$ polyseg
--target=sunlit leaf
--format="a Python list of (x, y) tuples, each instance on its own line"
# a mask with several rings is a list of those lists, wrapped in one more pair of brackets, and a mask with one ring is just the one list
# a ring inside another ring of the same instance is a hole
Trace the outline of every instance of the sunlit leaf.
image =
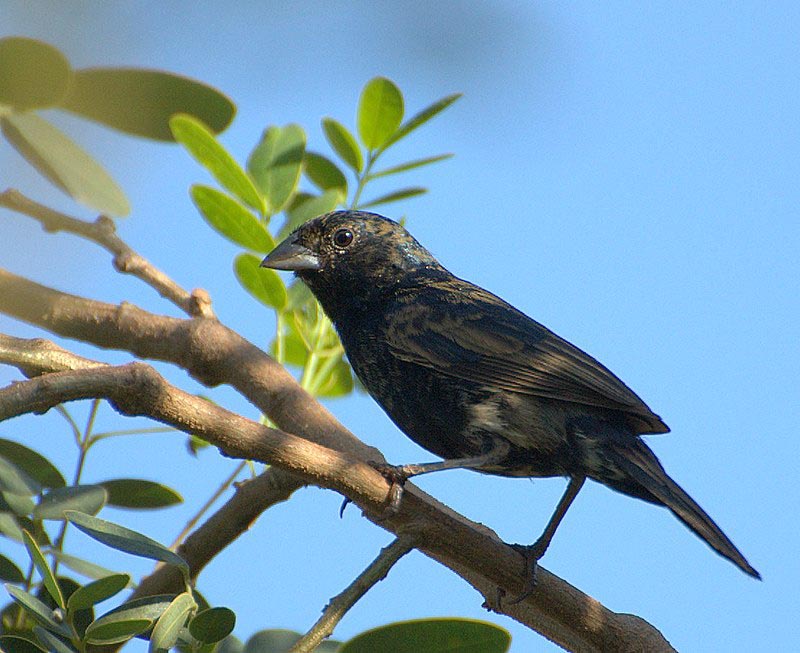
[(73, 510), (89, 514), (96, 514), (105, 505), (107, 498), (107, 492), (98, 485), (85, 485), (83, 486), (70, 486), (53, 489), (42, 497), (41, 501), (34, 510), (34, 518), (39, 519), (64, 520), (66, 511)]
[(121, 591), (129, 586), (131, 579), (128, 574), (112, 574), (80, 587), (74, 592), (70, 596), (67, 602), (67, 608), (71, 611), (89, 608), (117, 594)]
[(22, 530), (17, 521), (11, 513), (0, 512), (0, 532), (6, 536), (17, 541), (22, 541)]
[(343, 198), (339, 189), (330, 189), (317, 196), (310, 196), (300, 203), (291, 207), (287, 212), (288, 219), (279, 232), (279, 238), (283, 239), (295, 229), (307, 221), (313, 218), (333, 210), (342, 202)]
[(44, 488), (63, 487), (66, 483), (58, 469), (47, 459), (37, 452), (23, 445), (13, 441), (0, 438), (0, 455), (23, 471), (30, 477), (34, 479)]
[(450, 153), (428, 157), (411, 161), (375, 172), (370, 174), (368, 178), (373, 179), (399, 173), (427, 165), (441, 161), (452, 157), (454, 155)]
[(55, 620), (53, 611), (47, 605), (31, 594), (16, 586), (11, 584), (7, 584), (4, 586), (14, 601), (18, 603), (35, 621), (49, 630), (60, 634), (69, 637), (70, 633), (69, 629), (66, 625)]
[(320, 380), (319, 384), (315, 393), (318, 396), (331, 398), (344, 396), (352, 392), (354, 386), (352, 373), (349, 364), (340, 357), (338, 361), (326, 376)]
[(117, 575), (117, 573), (99, 565), (57, 550), (51, 550), (50, 553), (56, 557), (60, 563), (78, 573), (88, 578), (98, 579), (104, 578), (108, 576)]
[(20, 468), (0, 455), (0, 490), (11, 493), (26, 496), (31, 496), (38, 493), (41, 489), (38, 483)]
[[(34, 626), (33, 631), (37, 638), (49, 653), (76, 653), (75, 650), (66, 644), (59, 638), (40, 626)], [(13, 651), (9, 651), (9, 653), (13, 653)]]
[(169, 124), (175, 140), (183, 144), (192, 156), (211, 173), (218, 183), (246, 204), (263, 213), (265, 209), (264, 202), (255, 186), (250, 178), (234, 159), (217, 140), (211, 131), (200, 121), (186, 114), (179, 114), (170, 119)]
[(221, 132), (229, 125), (235, 113), (235, 106), (232, 101), (218, 90), (199, 81), (164, 71), (130, 68), (93, 68), (75, 71), (74, 78), (68, 94), (60, 104), (63, 108), (121, 131), (153, 139), (169, 141), (174, 140), (169, 124), (170, 117), (178, 113), (188, 114), (201, 121), (215, 133)]
[(9, 511), (19, 516), (26, 516), (32, 513), (34, 506), (33, 500), (30, 496), (17, 494), (6, 491), (0, 491), (0, 510), (5, 511)]
[(359, 102), (357, 116), (358, 132), (362, 143), (370, 150), (376, 150), (382, 147), (396, 131), (400, 125), (403, 117), (404, 107), (403, 97), (399, 88), (389, 79), (382, 77), (375, 77), (364, 86)]
[(27, 531), (23, 531), (23, 542), (30, 558), (42, 578), (42, 582), (45, 588), (55, 602), (58, 607), (64, 609), (66, 605), (62, 592), (54, 575), (37, 544), (32, 537)]
[(177, 566), (188, 576), (188, 565), (181, 557), (156, 541), (142, 534), (119, 525), (80, 512), (68, 511), (66, 515), (67, 519), (79, 529), (94, 539), (113, 548), (135, 555), (160, 561)]
[(108, 492), (108, 504), (113, 506), (136, 509), (149, 509), (166, 507), (180, 503), (184, 500), (177, 491), (165, 485), (152, 481), (140, 479), (114, 479), (98, 483)]
[(298, 125), (290, 124), (283, 127), (271, 126), (265, 130), (260, 141), (248, 159), (247, 169), (267, 202), (267, 213), (272, 215), (280, 211), (289, 200), (299, 183), (306, 141), (305, 131)]
[(503, 653), (509, 650), (511, 639), (508, 631), (488, 622), (468, 619), (444, 618), (436, 618), (393, 623), (364, 632), (345, 642), (340, 649), (340, 653), (373, 653), (377, 651), (390, 651), (397, 653)]
[(123, 216), (129, 214), (130, 206), (124, 193), (105, 169), (82, 148), (56, 127), (33, 113), (6, 115), (0, 122), (3, 134), (24, 158), (52, 183), (76, 200), (103, 213), (115, 216)]
[(142, 619), (130, 619), (116, 618), (106, 619), (100, 618), (88, 626), (85, 633), (86, 641), (91, 644), (102, 645), (107, 645), (121, 643), (129, 640), (141, 633), (149, 629), (152, 624), (152, 620)]
[(196, 604), (190, 593), (185, 592), (175, 597), (156, 622), (150, 637), (150, 644), (149, 649), (151, 653), (155, 653), (160, 650), (169, 651), (177, 642), (180, 631), (185, 625), (192, 611), (196, 608)]
[(331, 118), (324, 118), (322, 121), (322, 127), (325, 136), (332, 148), (342, 160), (356, 172), (360, 173), (363, 167), (363, 157), (360, 149), (354, 137), (347, 128), (337, 121)]
[(24, 576), (17, 566), (8, 558), (0, 554), (0, 580), (7, 581), (14, 583), (20, 583), (24, 581)]
[(394, 143), (398, 141), (425, 123), (452, 104), (463, 95), (459, 93), (455, 93), (447, 96), (433, 103), (413, 116), (399, 127), (384, 145), (382, 149), (386, 149)]
[(205, 643), (215, 643), (220, 641), (229, 635), (235, 627), (236, 617), (233, 611), (224, 607), (217, 607), (204, 610), (196, 615), (189, 624), (189, 630), (192, 636), (199, 641)]
[(260, 267), (261, 259), (253, 255), (244, 253), (237, 256), (234, 261), (234, 270), (237, 278), (242, 286), (257, 299), (268, 306), (280, 310), (286, 305), (287, 297), (285, 285), (278, 274), (272, 269)]
[(420, 187), (409, 187), (383, 195), (359, 206), (360, 209), (364, 209), (417, 196), (421, 195), (427, 192), (427, 189)]
[(266, 253), (272, 250), (275, 245), (273, 238), (254, 214), (229, 195), (211, 187), (200, 185), (193, 185), (190, 190), (190, 194), (198, 210), (208, 223), (217, 231), (235, 243), (253, 251)]
[(54, 47), (37, 40), (21, 37), (7, 37), (0, 40), (0, 103), (12, 107), (17, 111), (54, 106), (63, 98), (69, 88), (72, 75), (69, 63), (63, 54)]
[(304, 156), (303, 164), (306, 175), (316, 186), (322, 190), (336, 189), (340, 191), (342, 196), (346, 197), (347, 193), (347, 181), (344, 174), (335, 163), (326, 157), (317, 153), (307, 151)]

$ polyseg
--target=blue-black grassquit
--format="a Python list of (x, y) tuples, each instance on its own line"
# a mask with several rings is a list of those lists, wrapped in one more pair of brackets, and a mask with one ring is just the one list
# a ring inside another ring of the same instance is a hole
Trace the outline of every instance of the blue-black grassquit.
[(488, 291), (452, 275), (398, 223), (372, 213), (341, 211), (320, 216), (302, 225), (264, 259), (263, 266), (294, 271), (308, 285), (336, 327), (351, 365), (366, 388), (402, 431), (422, 447), (443, 458), (443, 462), (397, 467), (395, 473), (402, 477), (449, 468), (468, 468), (488, 474), (523, 477), (567, 476), (569, 485), (539, 540), (524, 549), (534, 579), (535, 563), (544, 553), (558, 525), (587, 477), (615, 490), (667, 508), (706, 543), (751, 576), (760, 577), (721, 529), (667, 473), (639, 435), (668, 432), (666, 424), (628, 387), (599, 362)]

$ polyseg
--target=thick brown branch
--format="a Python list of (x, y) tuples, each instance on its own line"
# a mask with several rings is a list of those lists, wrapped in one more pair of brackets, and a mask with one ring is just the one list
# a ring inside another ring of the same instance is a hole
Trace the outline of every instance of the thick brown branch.
[[(410, 485), (398, 512), (390, 518), (382, 519), (382, 509), (389, 487), (385, 479), (369, 465), (343, 454), (246, 419), (171, 386), (150, 367), (139, 362), (124, 366), (91, 368), (75, 372), (58, 372), (13, 385), (0, 392), (0, 420), (32, 410), (38, 412), (65, 400), (96, 397), (107, 397), (122, 413), (147, 415), (187, 432), (195, 432), (230, 455), (271, 462), (293, 472), (314, 483), (340, 491), (357, 503), (374, 522), (400, 536), (412, 537), (420, 543), (421, 550), (462, 575), (492, 602), (499, 586), (516, 593), (520, 588), (522, 562), (516, 552), (498, 540), (490, 530), (471, 523)], [(571, 650), (671, 650), (656, 629), (634, 616), (616, 614), (541, 568), (538, 590), (520, 606), (503, 606), (503, 611)]]
[(197, 289), (190, 293), (182, 288), (168, 276), (131, 248), (117, 235), (115, 223), (109, 217), (101, 216), (93, 223), (73, 218), (32, 200), (15, 189), (8, 189), (0, 193), (0, 205), (39, 221), (46, 232), (62, 231), (72, 233), (98, 244), (114, 255), (113, 264), (118, 271), (136, 276), (152, 287), (162, 296), (181, 308), (187, 315), (201, 317), (213, 317), (210, 299), (205, 291)]

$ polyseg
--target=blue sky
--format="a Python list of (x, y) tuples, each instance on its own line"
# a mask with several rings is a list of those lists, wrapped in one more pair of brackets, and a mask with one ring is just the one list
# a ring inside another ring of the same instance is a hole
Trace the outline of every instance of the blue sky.
[[(243, 161), (267, 124), (301, 123), (314, 150), (326, 150), (318, 119), (330, 114), (352, 127), (358, 91), (373, 75), (388, 75), (403, 89), (409, 113), (452, 91), (465, 98), (398, 148), (397, 159), (454, 151), (454, 159), (407, 175), (405, 182), (429, 186), (431, 193), (384, 209), (390, 217), (407, 216), (409, 230), (455, 273), (490, 289), (604, 362), (666, 420), (673, 433), (648, 440), (672, 476), (709, 512), (765, 578), (759, 584), (716, 555), (666, 512), (590, 484), (575, 501), (543, 564), (616, 611), (636, 613), (655, 624), (679, 651), (782, 650), (798, 640), (797, 599), (800, 496), (796, 481), (800, 442), (794, 430), (798, 393), (800, 100), (797, 48), (800, 8), (796, 3), (387, 2), (295, 3), (107, 3), (5, 2), (0, 33), (40, 37), (65, 51), (74, 66), (119, 65), (161, 68), (199, 78), (225, 91), (238, 104), (238, 116), (222, 141)], [(202, 575), (200, 586), (212, 601), (235, 609), (241, 639), (265, 627), (308, 628), (330, 597), (340, 591), (391, 537), (350, 510), (339, 520), (337, 494), (309, 488), (270, 512)], [(180, 148), (128, 138), (78, 120), (54, 118), (110, 168), (131, 197), (133, 214), (119, 224), (123, 238), (184, 285), (209, 289), (220, 319), (255, 342), (265, 344), (273, 328), (270, 315), (248, 299), (230, 273), (235, 247), (217, 237), (200, 221), (186, 193), (189, 184), (208, 179)], [(392, 620), (440, 615), (483, 617), (511, 629), (514, 653), (557, 649), (509, 619), (483, 612), (479, 595), (450, 572), (416, 552), (408, 557), (348, 615), (335, 634), (339, 639)], [(63, 290), (111, 302), (132, 301), (157, 312), (176, 313), (146, 288), (111, 271), (106, 253), (65, 235), (46, 236), (24, 219), (3, 211), (2, 266)], [(232, 465), (212, 452), (190, 460), (180, 437), (165, 435), (102, 444), (89, 464), (89, 481), (106, 478), (111, 467), (132, 476), (171, 481), (188, 503), (162, 514), (104, 513), (168, 542)], [(419, 485), (450, 506), (496, 530), (506, 541), (531, 542), (537, 537), (564, 488), (564, 480), (511, 480), (456, 471), (420, 478)], [(406, 440), (366, 395), (330, 402), (330, 408), (350, 428), (396, 463), (428, 461), (431, 456)], [(20, 439), (60, 460), (65, 471), (75, 463), (68, 435), (55, 415), (0, 424), (0, 437)], [(5, 143), (0, 146), (0, 187), (12, 186), (76, 215), (93, 217), (36, 178)], [(249, 404), (221, 388), (212, 395), (226, 406), (254, 416)], [(27, 337), (41, 332), (0, 316), (0, 331)], [(104, 551), (109, 566), (147, 571), (147, 566)], [(84, 354), (122, 363), (130, 357), (67, 344)], [(121, 428), (122, 419), (108, 408), (100, 418), (106, 428)], [(67, 546), (91, 547), (80, 534), (70, 533)], [(166, 372), (185, 387), (197, 387), (178, 372)], [(3, 384), (17, 375), (0, 369)]]

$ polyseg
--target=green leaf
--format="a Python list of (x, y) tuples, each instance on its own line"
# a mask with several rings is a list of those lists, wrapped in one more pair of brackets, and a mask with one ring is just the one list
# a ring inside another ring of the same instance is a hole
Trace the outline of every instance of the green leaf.
[(23, 542), (34, 565), (42, 578), (43, 585), (55, 602), (57, 606), (62, 609), (66, 609), (66, 603), (57, 581), (37, 544), (28, 531), (23, 531)]
[(87, 643), (99, 645), (107, 645), (125, 642), (142, 633), (150, 628), (152, 624), (152, 620), (142, 619), (128, 619), (116, 618), (101, 621), (102, 617), (89, 625), (86, 630), (85, 637)]
[(38, 493), (41, 489), (37, 482), (21, 469), (0, 455), (0, 490), (14, 494), (26, 496), (31, 496)]
[(369, 175), (367, 179), (373, 179), (395, 174), (438, 162), (452, 157), (453, 153), (448, 153), (435, 156), (428, 157), (411, 161), (376, 172)]
[(246, 641), (244, 653), (287, 653), (302, 635), (297, 632), (284, 629), (270, 629), (256, 632)]
[(447, 96), (435, 102), (422, 110), (400, 126), (397, 130), (388, 140), (383, 147), (384, 150), (410, 133), (428, 121), (462, 97), (462, 94), (456, 93)]
[(82, 513), (74, 511), (68, 511), (64, 516), (80, 530), (94, 539), (113, 548), (135, 555), (160, 561), (177, 566), (188, 577), (189, 570), (186, 562), (178, 555), (154, 540), (144, 535), (116, 524)]
[(57, 558), (63, 565), (88, 578), (99, 579), (109, 576), (116, 575), (116, 572), (82, 559), (54, 549), (49, 552)]
[(67, 606), (68, 610), (73, 611), (90, 608), (95, 605), (117, 594), (130, 585), (131, 577), (127, 574), (112, 574), (80, 587), (71, 595), (67, 601)]
[(40, 626), (34, 626), (33, 631), (39, 641), (49, 653), (76, 653), (75, 650), (66, 644), (60, 639)]
[(5, 556), (0, 555), (0, 580), (7, 581), (14, 583), (20, 583), (24, 581), (25, 577), (15, 564), (15, 563)]
[(17, 521), (11, 513), (0, 512), (0, 532), (10, 538), (22, 542), (22, 530)]
[(243, 202), (261, 213), (265, 210), (264, 202), (250, 178), (233, 158), (217, 140), (207, 126), (198, 120), (186, 114), (179, 114), (172, 117), (169, 122), (175, 140), (181, 143), (198, 162), (206, 168), (221, 185)]
[(343, 161), (357, 173), (360, 173), (363, 167), (363, 156), (355, 138), (346, 127), (337, 121), (331, 118), (323, 118), (322, 123), (323, 132), (331, 147)]
[(192, 636), (199, 641), (205, 643), (215, 643), (220, 641), (229, 635), (235, 627), (236, 617), (233, 611), (224, 607), (216, 607), (200, 611), (189, 624), (189, 630)]
[(237, 637), (230, 635), (220, 642), (216, 650), (216, 653), (244, 653), (244, 645)]
[(39, 645), (34, 643), (28, 639), (22, 637), (11, 635), (2, 635), (0, 638), (0, 649), (6, 653), (45, 653), (44, 649), (40, 648)]
[(397, 653), (504, 653), (510, 648), (511, 637), (506, 630), (488, 622), (468, 619), (443, 618), (398, 622), (366, 631), (345, 642), (340, 649), (340, 653), (372, 653), (376, 651), (390, 651)]
[(357, 114), (358, 132), (362, 143), (370, 150), (377, 150), (383, 146), (400, 126), (403, 117), (404, 107), (403, 97), (399, 88), (389, 79), (382, 77), (376, 77), (369, 81), (365, 86), (360, 97)]
[(234, 270), (237, 278), (242, 286), (252, 295), (267, 306), (280, 310), (286, 305), (287, 297), (285, 285), (278, 274), (274, 270), (260, 267), (260, 259), (252, 254), (243, 253), (237, 256), (234, 261)]
[(338, 189), (343, 197), (347, 197), (347, 181), (345, 175), (336, 164), (326, 157), (320, 154), (314, 152), (306, 151), (303, 162), (304, 170), (307, 176), (320, 190)]
[(332, 398), (344, 396), (352, 392), (354, 385), (351, 369), (348, 363), (340, 357), (338, 361), (325, 378), (320, 380), (314, 393), (316, 396)]
[(379, 197), (359, 206), (359, 209), (364, 209), (417, 196), (421, 195), (427, 192), (427, 188), (417, 187), (410, 187), (395, 191)]
[(3, 134), (20, 154), (46, 178), (52, 183), (79, 202), (106, 214), (119, 217), (129, 214), (130, 206), (124, 193), (105, 169), (84, 150), (59, 129), (33, 113), (7, 115), (0, 122)]
[(9, 37), (0, 39), (0, 103), (11, 107), (20, 112), (32, 109), (54, 106), (65, 96), (70, 85), (72, 74), (69, 62), (59, 50), (41, 41), (22, 37)]
[(49, 630), (68, 637), (71, 635), (69, 628), (65, 624), (57, 622), (54, 617), (54, 612), (44, 603), (34, 596), (14, 585), (8, 584), (4, 586), (14, 601), (18, 603), (35, 621)]
[(227, 238), (235, 243), (253, 251), (268, 253), (276, 246), (272, 237), (255, 215), (232, 197), (216, 189), (202, 185), (194, 185), (189, 189), (192, 199), (201, 214), (211, 227)]
[(230, 123), (235, 113), (235, 106), (229, 98), (216, 89), (199, 81), (164, 71), (130, 68), (94, 68), (75, 71), (74, 78), (68, 94), (61, 103), (62, 108), (124, 132), (148, 138), (166, 141), (174, 141), (168, 120), (176, 113), (189, 114), (206, 125), (215, 133), (223, 131)]
[(191, 614), (196, 607), (196, 603), (190, 593), (184, 592), (176, 597), (164, 611), (154, 626), (150, 639), (150, 652), (155, 653), (160, 650), (167, 651), (177, 643), (180, 631), (185, 625)]
[[(304, 367), (307, 361), (309, 353), (306, 343), (299, 334), (294, 324), (288, 324), (286, 332), (283, 337), (283, 359), (284, 363), (300, 367)], [(273, 356), (277, 356), (277, 342), (273, 341), (272, 346), (272, 352)]]
[(34, 510), (34, 519), (64, 520), (66, 511), (73, 510), (88, 514), (96, 514), (105, 505), (107, 498), (107, 492), (100, 485), (84, 485), (82, 486), (70, 486), (53, 489), (44, 496)]
[(108, 504), (119, 507), (137, 509), (146, 509), (161, 508), (181, 503), (183, 500), (180, 494), (172, 488), (156, 482), (140, 479), (115, 479), (98, 483), (108, 492)]
[(317, 196), (309, 196), (287, 210), (287, 220), (279, 232), (279, 239), (283, 239), (305, 222), (313, 218), (333, 210), (342, 202), (343, 198), (339, 189), (330, 189)]
[(63, 487), (66, 483), (59, 470), (47, 459), (37, 452), (13, 441), (0, 438), (0, 455), (23, 471), (30, 477), (36, 480), (43, 488)]
[(0, 510), (13, 512), (17, 516), (26, 516), (31, 514), (34, 508), (34, 502), (30, 496), (17, 494), (6, 491), (0, 491)]
[(271, 126), (265, 130), (260, 141), (248, 159), (247, 169), (267, 202), (267, 213), (273, 215), (281, 210), (289, 200), (296, 189), (299, 182), (306, 142), (305, 132), (299, 125), (290, 124), (283, 127)]

